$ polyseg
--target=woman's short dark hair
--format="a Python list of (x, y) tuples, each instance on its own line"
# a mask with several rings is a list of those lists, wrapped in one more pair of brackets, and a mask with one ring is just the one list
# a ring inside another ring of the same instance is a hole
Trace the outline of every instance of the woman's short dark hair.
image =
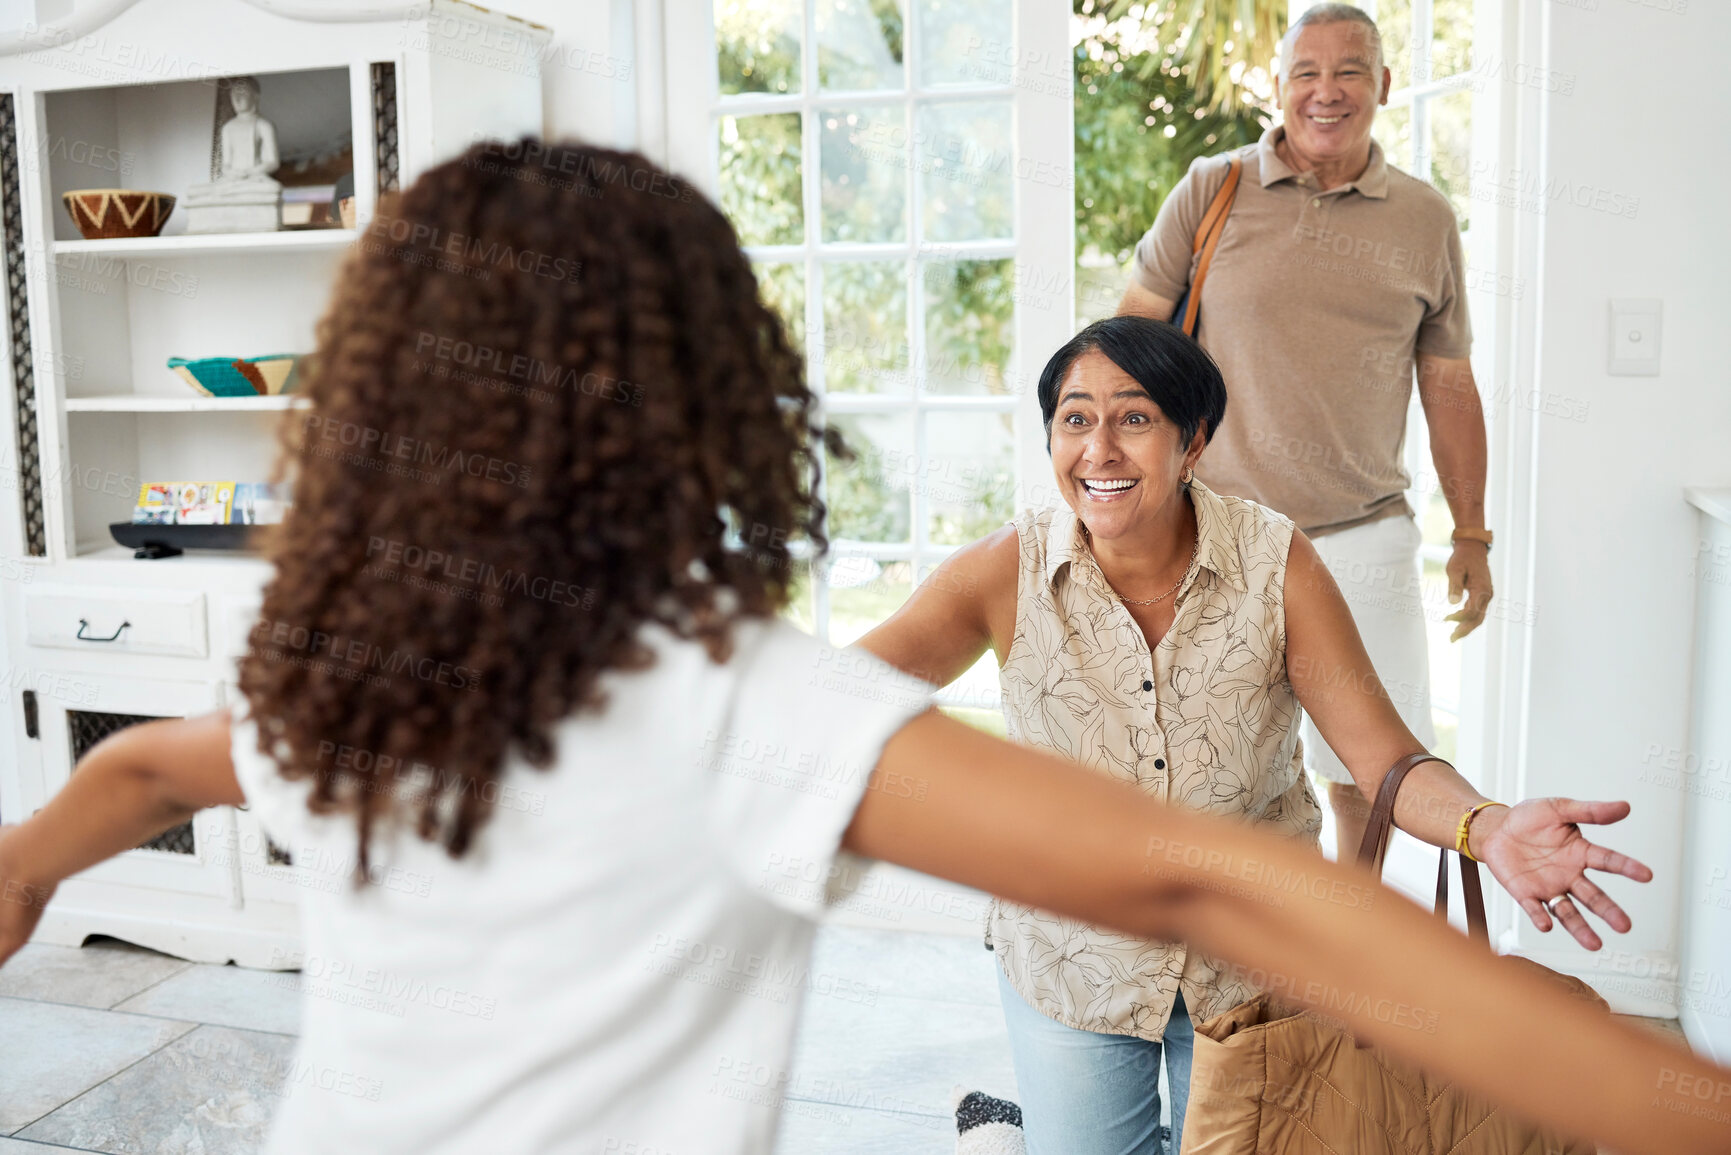
[(1221, 372), (1212, 358), (1196, 341), (1172, 324), (1141, 316), (1123, 315), (1096, 321), (1079, 332), (1050, 358), (1042, 373), (1037, 391), (1048, 442), (1061, 387), (1076, 360), (1085, 353), (1097, 349), (1138, 383), (1164, 414), (1179, 427), (1182, 444), (1187, 445), (1199, 427), (1205, 430), (1205, 441), (1210, 441), (1220, 425), (1226, 406), (1227, 396)]

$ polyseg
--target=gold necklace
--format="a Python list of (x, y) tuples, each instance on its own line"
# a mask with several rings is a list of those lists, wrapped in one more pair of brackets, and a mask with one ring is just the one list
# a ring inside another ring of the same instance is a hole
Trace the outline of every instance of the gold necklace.
[(1193, 550), (1192, 557), (1186, 569), (1174, 586), (1163, 593), (1153, 598), (1144, 600), (1128, 599), (1114, 589), (1113, 592), (1124, 604), (1143, 606), (1151, 605), (1161, 601), (1179, 589), (1195, 570), (1199, 553), (1199, 532)]

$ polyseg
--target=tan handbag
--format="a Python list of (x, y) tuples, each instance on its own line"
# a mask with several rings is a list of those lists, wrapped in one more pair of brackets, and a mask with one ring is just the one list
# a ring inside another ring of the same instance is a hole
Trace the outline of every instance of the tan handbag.
[[(1595, 1147), (1553, 1135), (1503, 1112), (1495, 1102), (1430, 1076), (1413, 1065), (1354, 1038), (1329, 1019), (1307, 1011), (1296, 1012), (1266, 993), (1197, 1026), (1188, 1105), (1182, 1139), (1182, 1155), (1441, 1155), (1595, 1155)], [(1396, 763), (1382, 782), (1359, 853), (1359, 862), (1380, 873), (1391, 831), (1395, 796), (1406, 773), (1429, 755), (1411, 755)], [(1470, 935), (1489, 946), (1478, 866), (1458, 855)], [(1524, 959), (1516, 959), (1605, 1011), (1609, 1007), (1587, 984)], [(1439, 855), (1435, 910), (1447, 918), (1447, 867), (1450, 850)], [(1423, 1011), (1413, 1008), (1414, 1026), (1423, 1030)]]

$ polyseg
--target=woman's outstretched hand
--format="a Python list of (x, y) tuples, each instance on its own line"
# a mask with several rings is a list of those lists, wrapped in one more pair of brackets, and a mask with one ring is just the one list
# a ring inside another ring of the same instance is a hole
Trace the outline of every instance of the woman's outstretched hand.
[(1588, 950), (1600, 950), (1602, 942), (1579, 909), (1589, 909), (1615, 931), (1625, 934), (1633, 925), (1625, 911), (1586, 876), (1587, 869), (1619, 874), (1639, 882), (1651, 881), (1654, 873), (1640, 861), (1587, 840), (1578, 824), (1608, 824), (1625, 818), (1631, 810), (1627, 801), (1589, 802), (1566, 798), (1541, 798), (1525, 800), (1510, 808), (1490, 808), (1475, 817), (1470, 834), (1470, 848), (1526, 912), (1537, 929), (1548, 933), (1556, 919)]
[(0, 965), (2, 965), (28, 941), (34, 931), (55, 888), (29, 883), (16, 876), (16, 865), (7, 852), (7, 842), (17, 828), (15, 824), (0, 825)]

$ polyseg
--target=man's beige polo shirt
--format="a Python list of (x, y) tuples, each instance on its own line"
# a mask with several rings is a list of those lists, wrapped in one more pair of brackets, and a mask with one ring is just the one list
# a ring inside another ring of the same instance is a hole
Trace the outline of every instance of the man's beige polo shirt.
[[(1381, 147), (1373, 141), (1368, 167), (1356, 181), (1322, 192), (1313, 174), (1295, 174), (1274, 150), (1284, 128), (1275, 126), (1256, 144), (1236, 150), (1244, 165), (1238, 190), (1201, 296), (1198, 339), (1222, 368), (1229, 399), (1223, 424), (1200, 460), (1196, 473), (1213, 491), (1246, 497), (1279, 511), (1312, 536), (1411, 511), (1403, 498), (1410, 481), (1401, 459), (1417, 353), (1464, 359), (1472, 346), (1458, 225), (1449, 202), (1434, 188), (1387, 164)], [(1192, 239), (1233, 153), (1197, 160), (1167, 198), (1136, 251), (1136, 278), (1163, 299), (1181, 298), (1193, 272)]]

